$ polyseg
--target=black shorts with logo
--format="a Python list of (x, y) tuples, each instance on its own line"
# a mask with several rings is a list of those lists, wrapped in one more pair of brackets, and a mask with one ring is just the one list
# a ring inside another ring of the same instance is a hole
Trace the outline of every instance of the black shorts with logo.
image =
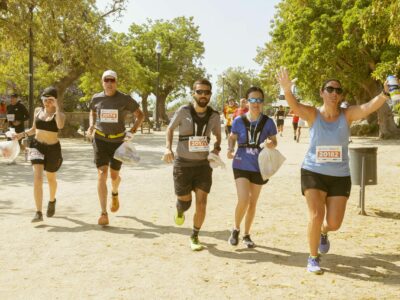
[(249, 171), (245, 170), (237, 169), (234, 168), (233, 170), (234, 176), (235, 179), (240, 178), (244, 178), (248, 179), (251, 183), (259, 185), (263, 185), (267, 183), (268, 182), (268, 178), (267, 180), (263, 180), (262, 176), (261, 176), (260, 172)]
[(121, 169), (122, 162), (114, 159), (114, 154), (118, 147), (123, 143), (122, 141), (118, 142), (109, 142), (99, 139), (95, 137), (93, 141), (94, 157), (94, 161), (97, 168), (104, 166), (108, 166), (109, 165), (111, 169), (118, 171)]
[(30, 145), (29, 154), (35, 149), (40, 152), (43, 156), (43, 158), (35, 158), (31, 159), (31, 165), (38, 164), (44, 164), (44, 170), (48, 172), (54, 172), (58, 171), (62, 164), (63, 160), (61, 150), (61, 146), (59, 142), (55, 144), (50, 145), (46, 144), (40, 142), (35, 139), (33, 139)]
[(321, 190), (327, 192), (327, 196), (342, 196), (349, 197), (351, 189), (351, 176), (346, 176), (342, 177), (325, 175), (306, 170), (302, 168), (301, 171), (301, 188), (303, 196), (306, 189), (314, 189)]
[(189, 194), (196, 189), (200, 189), (205, 192), (209, 194), (212, 184), (212, 168), (208, 165), (191, 166), (183, 167), (174, 165), (173, 172), (174, 185), (175, 189), (175, 194), (178, 196), (183, 196)]

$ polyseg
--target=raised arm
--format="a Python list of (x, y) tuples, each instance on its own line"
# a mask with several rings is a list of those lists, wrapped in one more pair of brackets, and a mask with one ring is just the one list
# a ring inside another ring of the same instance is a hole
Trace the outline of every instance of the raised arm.
[(291, 79), (289, 78), (289, 74), (286, 68), (281, 67), (277, 74), (276, 78), (278, 82), (282, 88), (284, 92), (285, 98), (293, 112), (298, 115), (302, 119), (307, 121), (311, 125), (316, 117), (316, 110), (314, 107), (302, 104), (298, 102), (292, 93), (291, 90), (293, 83)]
[[(356, 105), (348, 107), (345, 111), (345, 115), (347, 120), (349, 124), (354, 121), (367, 117), (367, 116), (380, 108), (389, 98), (389, 96), (387, 96), (382, 92), (368, 102), (361, 105)], [(384, 84), (384, 90), (387, 94), (389, 90), (387, 80)]]

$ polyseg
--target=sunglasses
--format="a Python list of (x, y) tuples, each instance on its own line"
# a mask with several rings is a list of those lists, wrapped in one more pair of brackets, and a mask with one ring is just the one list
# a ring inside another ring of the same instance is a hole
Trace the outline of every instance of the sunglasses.
[(116, 81), (115, 78), (105, 78), (103, 81), (107, 83), (109, 82), (114, 83)]
[(264, 99), (258, 98), (249, 98), (248, 101), (250, 103), (263, 103), (264, 101)]
[(337, 88), (329, 86), (327, 87), (325, 87), (324, 90), (325, 90), (329, 93), (333, 93), (335, 90), (336, 94), (338, 94), (339, 95), (343, 93), (343, 89), (341, 88)]
[(209, 90), (195, 90), (195, 93), (199, 95), (207, 95), (205, 96), (211, 95), (211, 91)]

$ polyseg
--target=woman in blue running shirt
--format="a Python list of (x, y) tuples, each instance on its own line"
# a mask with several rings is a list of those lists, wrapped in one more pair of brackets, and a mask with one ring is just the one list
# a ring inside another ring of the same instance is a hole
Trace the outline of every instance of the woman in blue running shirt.
[(335, 231), (339, 229), (344, 217), (347, 200), (350, 194), (351, 184), (348, 153), (348, 145), (351, 122), (364, 118), (381, 107), (389, 97), (387, 82), (385, 82), (384, 91), (367, 103), (346, 108), (340, 108), (340, 104), (343, 99), (343, 91), (340, 81), (336, 79), (326, 80), (322, 85), (320, 93), (323, 103), (319, 109), (297, 102), (291, 91), (292, 84), (287, 70), (281, 67), (277, 75), (277, 79), (284, 91), (286, 100), (293, 111), (309, 124), (310, 132), (310, 146), (301, 167), (301, 183), (302, 193), (306, 199), (309, 213), (308, 236), (310, 255), (308, 259), (307, 270), (315, 274), (323, 274), (319, 264), (319, 257), (318, 252), (325, 253), (329, 252), (330, 243), (326, 234), (330, 231)]
[[(228, 141), (228, 150), (227, 157), (233, 160), (233, 169), (237, 192), (237, 196), (238, 200), (235, 212), (235, 224), (228, 241), (232, 245), (237, 245), (239, 237), (240, 225), (245, 216), (245, 228), (243, 238), (243, 242), (246, 247), (251, 248), (256, 247), (250, 236), (250, 229), (254, 219), (257, 201), (262, 187), (268, 180), (264, 181), (260, 173), (258, 162), (258, 157), (260, 150), (260, 145), (263, 144), (269, 148), (275, 148), (277, 144), (276, 136), (277, 130), (274, 121), (262, 113), (264, 98), (264, 94), (261, 88), (255, 87), (251, 87), (245, 94), (249, 104), (249, 111), (241, 116), (236, 117), (233, 122), (231, 132)], [(234, 149), (236, 141), (238, 142), (238, 149), (234, 155)]]

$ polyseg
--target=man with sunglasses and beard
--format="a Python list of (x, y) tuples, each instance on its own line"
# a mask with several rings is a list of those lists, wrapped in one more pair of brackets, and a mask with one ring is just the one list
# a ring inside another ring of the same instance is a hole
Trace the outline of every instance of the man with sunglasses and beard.
[[(98, 195), (101, 207), (101, 214), (98, 220), (98, 224), (104, 226), (109, 224), (107, 209), (107, 181), (108, 173), (110, 173), (112, 189), (110, 211), (114, 212), (118, 211), (120, 205), (119, 203), (118, 190), (121, 180), (119, 173), (121, 168), (122, 163), (114, 158), (114, 153), (123, 142), (131, 140), (143, 121), (143, 114), (137, 102), (132, 97), (117, 90), (117, 75), (115, 71), (107, 70), (102, 74), (102, 84), (104, 91), (94, 95), (90, 103), (90, 114), (89, 118), (90, 126), (88, 130), (89, 136), (93, 136), (93, 145), (95, 158), (95, 162), (98, 172), (98, 186), (97, 184)], [(135, 118), (135, 122), (132, 128), (127, 132), (125, 132), (125, 118), (128, 112), (133, 113)]]
[(351, 188), (348, 149), (350, 126), (352, 122), (366, 117), (378, 109), (389, 99), (388, 86), (387, 82), (384, 83), (384, 90), (370, 101), (361, 105), (356, 105), (346, 108), (340, 108), (340, 104), (344, 97), (341, 82), (336, 79), (328, 79), (322, 85), (320, 93), (323, 103), (319, 109), (297, 102), (291, 91), (292, 85), (288, 71), (282, 67), (277, 75), (277, 79), (285, 94), (285, 98), (292, 110), (308, 123), (310, 130), (310, 146), (307, 152), (301, 168), (301, 188), (307, 202), (309, 214), (308, 235), (310, 254), (307, 265), (307, 271), (314, 274), (323, 274), (319, 264), (320, 258), (318, 251), (323, 254), (328, 253), (330, 247), (327, 232), (338, 230), (342, 223)]
[[(176, 112), (167, 129), (166, 136), (166, 149), (163, 158), (165, 162), (170, 163), (174, 162), (173, 176), (174, 180), (175, 193), (177, 197), (176, 207), (177, 211), (174, 219), (176, 224), (180, 226), (184, 223), (185, 217), (184, 213), (190, 208), (192, 201), (192, 190), (195, 194), (196, 204), (196, 210), (193, 219), (193, 232), (190, 238), (190, 246), (193, 251), (198, 251), (203, 249), (198, 237), (200, 229), (204, 221), (206, 213), (207, 197), (210, 191), (212, 183), (212, 169), (207, 158), (210, 151), (210, 145), (209, 147), (211, 133), (216, 137), (216, 141), (213, 145), (211, 152), (218, 155), (220, 151), (221, 135), (221, 127), (219, 113), (208, 106), (211, 96), (212, 84), (206, 79), (199, 79), (193, 85), (193, 103), (180, 107)], [(173, 130), (178, 127), (179, 133), (179, 139), (175, 156), (172, 150)]]

